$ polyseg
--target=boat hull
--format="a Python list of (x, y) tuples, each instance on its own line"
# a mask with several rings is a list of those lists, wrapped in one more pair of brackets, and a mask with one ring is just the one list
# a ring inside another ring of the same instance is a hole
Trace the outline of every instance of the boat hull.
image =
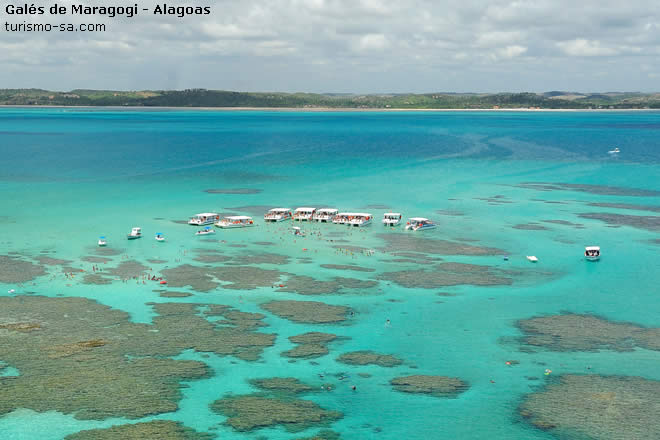
[(585, 259), (589, 261), (598, 261), (600, 258), (600, 256), (585, 256)]
[(143, 237), (141, 236), (143, 235), (128, 235), (127, 238), (129, 240), (135, 240)]
[(246, 224), (240, 225), (228, 224), (222, 225), (224, 224), (216, 224), (215, 226), (222, 229), (228, 229), (243, 228), (252, 227), (256, 225), (254, 224)]

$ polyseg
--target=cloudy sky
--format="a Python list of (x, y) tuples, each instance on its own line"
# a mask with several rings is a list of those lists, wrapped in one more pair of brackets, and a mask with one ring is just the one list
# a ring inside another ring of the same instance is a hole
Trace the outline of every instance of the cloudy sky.
[[(196, 87), (242, 91), (333, 92), (471, 92), (568, 90), (575, 91), (660, 91), (660, 7), (657, 0), (457, 0), (181, 0), (167, 4), (213, 6), (211, 15), (182, 18), (158, 16), (143, 12), (135, 18), (52, 16), (30, 17), (6, 15), (5, 5), (24, 3), (17, 0), (0, 0), (0, 66), (0, 88), (35, 87), (59, 90), (78, 88), (115, 89), (179, 89)], [(12, 33), (4, 30), (4, 22), (106, 23), (106, 33)], [(90, 5), (131, 5), (136, 1), (142, 7), (154, 7), (154, 0), (83, 0)], [(36, 0), (37, 5), (81, 3), (69, 0)]]

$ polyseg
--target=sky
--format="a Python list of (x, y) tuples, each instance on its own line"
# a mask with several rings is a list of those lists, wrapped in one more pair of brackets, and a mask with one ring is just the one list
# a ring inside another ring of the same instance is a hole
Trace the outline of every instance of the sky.
[[(37, 6), (84, 4), (99, 6), (130, 6), (137, 2), (141, 10), (136, 17), (53, 15), (30, 16), (7, 14), (7, 6), (24, 4), (18, 0), (0, 0), (0, 88), (40, 88), (63, 91), (77, 88), (127, 90), (203, 88), (242, 91), (264, 91), (338, 93), (504, 92), (559, 90), (589, 92), (624, 91), (660, 92), (660, 7), (657, 1), (635, 0), (450, 0), (177, 0), (169, 5), (212, 6), (210, 15), (182, 17), (155, 15), (150, 11), (164, 0), (35, 0)], [(6, 32), (4, 23), (104, 23), (106, 32)]]

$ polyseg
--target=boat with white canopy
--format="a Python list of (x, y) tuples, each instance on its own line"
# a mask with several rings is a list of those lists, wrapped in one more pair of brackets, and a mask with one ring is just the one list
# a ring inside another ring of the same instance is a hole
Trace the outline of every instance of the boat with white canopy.
[(215, 223), (215, 226), (225, 229), (238, 228), (242, 228), (255, 226), (254, 222), (252, 217), (246, 216), (228, 216)]
[(415, 231), (431, 229), (438, 227), (434, 222), (426, 218), (414, 217), (409, 219), (406, 225), (405, 229)]
[(338, 210), (333, 208), (322, 208), (315, 211), (313, 215), (312, 220), (318, 222), (324, 222), (328, 223), (332, 222), (338, 213)]
[(98, 245), (99, 247), (103, 247), (107, 245), (107, 241), (105, 236), (100, 236), (98, 241)]
[(139, 227), (133, 227), (131, 231), (127, 236), (127, 239), (130, 240), (138, 239), (142, 237), (141, 228)]
[(300, 207), (295, 209), (293, 213), (293, 220), (302, 221), (311, 221), (316, 210), (316, 208), (308, 207)]
[(600, 259), (601, 250), (599, 246), (589, 246), (585, 247), (585, 254), (584, 252), (585, 258), (589, 261), (596, 261)]
[(196, 226), (202, 226), (212, 224), (219, 219), (219, 214), (210, 212), (208, 213), (204, 213), (196, 214), (189, 219), (188, 224)]
[(373, 219), (373, 215), (369, 213), (360, 213), (347, 212), (343, 213), (338, 213), (333, 222), (337, 224), (345, 224), (351, 226), (360, 227), (370, 225)]
[(389, 227), (397, 226), (401, 223), (402, 219), (402, 215), (399, 213), (388, 212), (390, 213), (385, 213), (383, 217), (382, 222), (384, 226)]
[(290, 208), (273, 208), (268, 211), (264, 216), (264, 221), (269, 222), (278, 222), (291, 219), (292, 215)]

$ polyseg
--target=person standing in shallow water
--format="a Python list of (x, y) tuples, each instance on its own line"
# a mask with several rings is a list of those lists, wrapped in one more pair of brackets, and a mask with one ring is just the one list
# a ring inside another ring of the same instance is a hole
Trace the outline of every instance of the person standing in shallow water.
[(391, 322), (390, 319), (387, 319), (385, 325), (385, 327), (389, 327), (391, 326)]

